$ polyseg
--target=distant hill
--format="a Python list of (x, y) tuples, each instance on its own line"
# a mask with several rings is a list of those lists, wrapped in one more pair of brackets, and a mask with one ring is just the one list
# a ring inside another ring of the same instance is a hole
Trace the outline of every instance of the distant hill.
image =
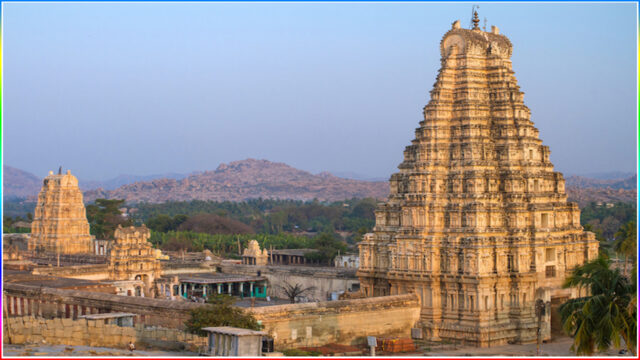
[(91, 201), (97, 198), (109, 198), (126, 199), (129, 203), (144, 202), (156, 203), (168, 201), (207, 200), (222, 201), (241, 201), (254, 198), (268, 198), (306, 200), (338, 201), (354, 197), (358, 198), (371, 197), (382, 199), (388, 196), (389, 186), (387, 182), (371, 182), (340, 178), (326, 172), (315, 175), (292, 167), (283, 163), (277, 163), (264, 160), (247, 159), (220, 165), (216, 170), (192, 174), (180, 180), (166, 178), (139, 182), (122, 186), (114, 190), (99, 189), (85, 192), (85, 201)]
[(30, 173), (10, 166), (4, 165), (3, 168), (3, 191), (5, 199), (23, 198), (36, 197), (41, 189), (42, 183), (42, 179)]
[(603, 189), (608, 188), (616, 190), (618, 189), (631, 190), (637, 190), (637, 176), (635, 174), (627, 178), (609, 179), (601, 179), (578, 176), (570, 176), (566, 178), (566, 187), (592, 188), (601, 188)]
[(165, 174), (145, 175), (136, 175), (124, 174), (108, 180), (102, 181), (83, 181), (79, 180), (79, 185), (82, 190), (88, 190), (100, 188), (107, 190), (113, 190), (121, 186), (141, 181), (150, 181), (155, 179), (166, 178), (179, 180), (188, 176), (188, 174), (169, 173)]
[[(253, 198), (270, 198), (304, 200), (314, 199), (336, 201), (354, 197), (372, 197), (384, 200), (388, 195), (389, 186), (387, 181), (366, 181), (346, 178), (357, 174), (339, 173), (344, 177), (338, 177), (326, 172), (315, 175), (284, 164), (261, 160), (248, 159), (220, 165), (216, 170), (194, 173), (187, 175), (172, 173), (161, 175), (148, 175), (144, 176), (122, 175), (109, 180), (98, 182), (80, 182), (83, 189), (92, 189), (85, 192), (85, 201), (89, 202), (101, 197), (125, 199), (129, 202), (146, 202), (155, 203), (169, 201), (209, 200), (222, 201), (241, 201)], [(566, 189), (569, 199), (583, 206), (592, 201), (599, 202), (635, 202), (637, 197), (637, 174), (626, 178), (608, 179), (598, 179), (580, 176), (569, 176), (566, 180)], [(42, 179), (28, 172), (9, 166), (4, 166), (3, 189), (6, 202), (17, 198), (34, 200), (41, 187)]]

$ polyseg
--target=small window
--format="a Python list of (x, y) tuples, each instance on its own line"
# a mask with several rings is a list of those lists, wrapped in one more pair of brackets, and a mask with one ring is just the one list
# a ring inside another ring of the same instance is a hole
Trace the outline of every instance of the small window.
[(533, 149), (529, 149), (529, 159), (532, 160), (533, 160)]
[(556, 267), (554, 266), (547, 266), (545, 271), (547, 279), (548, 278), (552, 278), (556, 276)]
[(539, 180), (535, 179), (534, 182), (534, 191), (536, 192), (540, 191), (539, 184)]

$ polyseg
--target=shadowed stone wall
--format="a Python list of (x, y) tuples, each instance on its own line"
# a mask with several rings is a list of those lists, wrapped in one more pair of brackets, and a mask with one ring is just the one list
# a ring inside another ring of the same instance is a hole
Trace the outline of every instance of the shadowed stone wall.
[(276, 349), (280, 350), (303, 346), (319, 346), (330, 343), (349, 344), (354, 344), (366, 343), (366, 336), (391, 337), (395, 336), (410, 337), (410, 329), (419, 321), (420, 313), (420, 304), (417, 296), (412, 294), (405, 295), (378, 297), (363, 299), (332, 301), (264, 307), (252, 309), (254, 316), (263, 323), (264, 331), (273, 336)]
[(188, 333), (175, 329), (170, 329), (159, 327), (149, 327), (139, 324), (134, 327), (123, 327), (94, 320), (58, 318), (52, 319), (39, 318), (31, 316), (22, 316), (18, 317), (12, 317), (3, 322), (3, 343), (19, 344), (32, 343), (63, 344), (61, 345), (125, 348), (131, 341), (137, 345), (146, 344), (158, 348), (170, 350), (177, 350), (198, 351), (199, 348), (207, 345), (207, 338)]

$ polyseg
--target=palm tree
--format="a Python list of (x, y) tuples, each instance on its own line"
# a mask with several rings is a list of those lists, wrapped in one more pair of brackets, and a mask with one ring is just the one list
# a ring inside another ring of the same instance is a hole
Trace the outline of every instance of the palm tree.
[(610, 268), (611, 262), (607, 257), (601, 256), (593, 261), (576, 268), (570, 277), (565, 280), (564, 287), (585, 287), (591, 295), (570, 300), (563, 304), (560, 308), (564, 331), (575, 339), (571, 349), (578, 355), (591, 355), (596, 351), (604, 351), (613, 345), (619, 348), (623, 339), (628, 350), (635, 354), (635, 349), (637, 341), (637, 321), (635, 309), (629, 308), (635, 292), (635, 288), (628, 278), (622, 275), (619, 270)]
[(631, 221), (620, 227), (620, 229), (614, 235), (616, 239), (614, 246), (614, 250), (618, 253), (624, 256), (624, 273), (628, 275), (627, 270), (628, 258), (631, 257), (634, 259), (633, 263), (635, 263), (635, 256), (637, 252), (637, 230), (635, 221)]

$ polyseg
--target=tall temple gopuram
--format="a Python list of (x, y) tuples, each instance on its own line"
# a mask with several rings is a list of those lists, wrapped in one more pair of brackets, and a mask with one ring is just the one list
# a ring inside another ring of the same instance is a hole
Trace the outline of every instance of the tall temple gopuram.
[(63, 254), (87, 254), (92, 252), (92, 239), (83, 201), (83, 196), (78, 186), (78, 179), (68, 171), (65, 175), (60, 173), (55, 176), (51, 170), (48, 176), (44, 179), (42, 188), (39, 194), (31, 229), (31, 235), (28, 245), (29, 250)]
[[(531, 112), (524, 104), (511, 64), (512, 43), (494, 27), (488, 33), (479, 29), (476, 13), (474, 29), (462, 29), (458, 20), (441, 40), (441, 67), (414, 139), (404, 152), (404, 160), (390, 179), (390, 194), (387, 202), (378, 206), (375, 212), (376, 224), (372, 234), (366, 234), (360, 245), (360, 266), (358, 274), (366, 297), (417, 292), (422, 304), (420, 325), (429, 340), (463, 341), (480, 346), (535, 341), (537, 332), (536, 299), (544, 300), (548, 310), (554, 299), (577, 296), (577, 289), (561, 289), (563, 280), (575, 266), (597, 257), (598, 244), (593, 233), (582, 231), (578, 204), (567, 202), (563, 174), (553, 171), (549, 148), (543, 145), (530, 118)], [(549, 338), (550, 311), (545, 312), (543, 334)]]

